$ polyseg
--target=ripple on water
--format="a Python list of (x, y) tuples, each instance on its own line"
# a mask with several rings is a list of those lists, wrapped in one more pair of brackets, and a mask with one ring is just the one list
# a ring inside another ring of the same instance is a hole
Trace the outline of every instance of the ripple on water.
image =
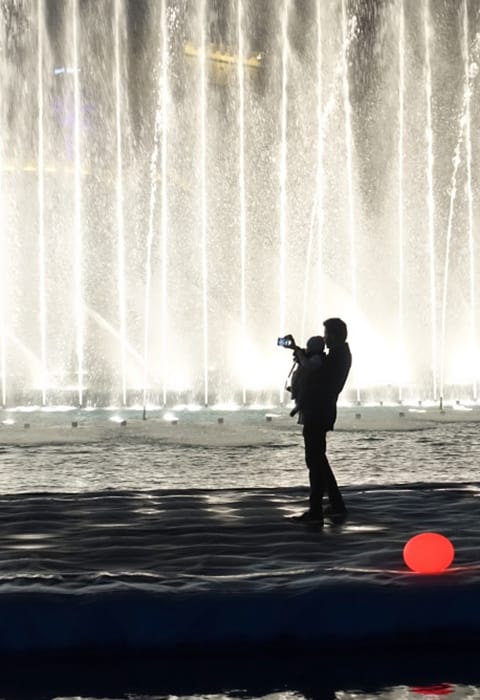
[[(295, 443), (287, 431), (282, 441), (277, 438), (271, 444), (214, 445), (204, 446), (169, 444), (161, 441), (132, 439), (105, 440), (92, 443), (44, 444), (32, 446), (7, 446), (0, 453), (0, 493), (55, 491), (80, 492), (109, 489), (200, 488), (226, 488), (286, 486), (303, 486), (307, 482), (301, 434)], [(416, 432), (383, 431), (378, 435), (344, 431), (332, 432), (328, 438), (328, 455), (341, 484), (414, 482), (419, 481), (475, 481), (478, 477), (478, 459), (475, 447), (479, 445), (478, 426), (466, 423), (437, 426), (425, 429), (420, 437)]]

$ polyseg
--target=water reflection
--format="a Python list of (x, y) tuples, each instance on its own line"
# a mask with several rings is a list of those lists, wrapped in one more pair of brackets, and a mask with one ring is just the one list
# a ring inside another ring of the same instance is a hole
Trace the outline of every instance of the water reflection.
[(236, 655), (181, 654), (177, 655), (140, 655), (136, 658), (119, 658), (114, 655), (79, 657), (22, 660), (4, 665), (0, 681), (0, 697), (13, 700), (68, 699), (83, 700), (102, 698), (112, 700), (152, 700), (156, 698), (227, 700), (251, 698), (266, 700), (366, 700), (374, 698), (380, 700), (421, 700), (447, 697), (452, 700), (480, 698), (480, 669), (477, 658), (465, 646), (465, 651), (426, 654), (422, 651), (400, 652), (394, 656), (382, 656), (378, 650), (352, 655), (332, 655), (316, 649), (304, 656), (283, 654), (273, 651), (259, 654), (239, 648)]

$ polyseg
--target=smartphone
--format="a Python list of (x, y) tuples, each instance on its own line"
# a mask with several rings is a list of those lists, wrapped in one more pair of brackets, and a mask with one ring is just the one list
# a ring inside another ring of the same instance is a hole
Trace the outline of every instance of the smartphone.
[(289, 348), (294, 346), (294, 341), (292, 337), (290, 336), (287, 336), (283, 337), (278, 337), (277, 341), (277, 345), (283, 347)]

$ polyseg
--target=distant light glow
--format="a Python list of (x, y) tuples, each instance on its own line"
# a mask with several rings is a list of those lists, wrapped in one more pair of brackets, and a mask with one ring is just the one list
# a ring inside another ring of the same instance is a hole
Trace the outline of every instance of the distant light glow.
[(41, 407), (37, 405), (31, 406), (19, 406), (5, 409), (9, 412), (31, 413), (36, 411), (40, 411)]
[(433, 697), (447, 695), (452, 693), (453, 689), (451, 685), (447, 683), (440, 683), (442, 684), (420, 687), (411, 687), (410, 690), (415, 693), (422, 695), (427, 695)]
[(5, 425), (11, 425), (15, 424), (15, 420), (11, 419), (6, 419), (1, 422)]
[(68, 74), (79, 73), (81, 69), (80, 68), (70, 67), (65, 67), (61, 66), (63, 67), (58, 67), (54, 68), (54, 73), (55, 75), (59, 75), (67, 73)]
[(405, 401), (406, 405), (414, 407), (418, 406), (421, 402), (421, 405), (425, 408), (431, 408), (438, 407), (438, 401), (435, 401), (431, 399), (425, 400), (420, 400), (420, 397), (416, 398), (418, 399), (413, 399), (406, 402)]
[(390, 385), (398, 387), (398, 386), (408, 384), (408, 372), (405, 359), (395, 355), (395, 351), (389, 349), (389, 344), (380, 338), (378, 338), (378, 343), (373, 342), (371, 347), (364, 347), (362, 343), (358, 346), (354, 346), (353, 354), (354, 352), (355, 362), (359, 366), (358, 376), (358, 385), (360, 389), (365, 389), (371, 386)]
[(478, 399), (471, 399), (469, 400), (464, 400), (462, 401), (462, 405), (467, 406), (471, 406), (473, 407), (478, 406)]
[(115, 423), (122, 423), (125, 419), (122, 417), (118, 415), (117, 415), (110, 417), (110, 419), (109, 420)]
[(77, 410), (78, 409), (74, 406), (68, 405), (57, 405), (53, 406), (42, 406), (40, 410), (40, 411), (45, 413), (62, 412), (68, 412)]
[(237, 411), (240, 409), (240, 405), (234, 402), (225, 402), (223, 403), (218, 403), (212, 406), (212, 410), (219, 411)]
[[(61, 387), (56, 387), (57, 390), (65, 392), (73, 392), (78, 393), (79, 391), (79, 385), (77, 384), (68, 384)], [(83, 386), (83, 390), (87, 389), (86, 388), (84, 384)]]
[(424, 400), (422, 401), (423, 405), (427, 408), (432, 407), (437, 407), (439, 402), (432, 399), (428, 399), (430, 400)]
[(266, 353), (252, 340), (242, 336), (242, 332), (239, 328), (236, 333), (233, 333), (229, 348), (230, 370), (242, 386), (251, 391), (267, 390), (278, 386), (279, 377), (284, 377), (288, 372), (290, 357), (276, 347), (273, 340), (271, 352)]
[(190, 403), (192, 404), (176, 404), (174, 405), (172, 410), (176, 412), (183, 411), (193, 412), (197, 412), (203, 409), (205, 407), (203, 407), (199, 404), (194, 404)]
[(166, 412), (163, 417), (163, 420), (167, 422), (173, 423), (177, 423), (178, 421), (178, 417), (174, 414), (171, 412)]
[(472, 384), (472, 369), (480, 367), (480, 353), (476, 351), (472, 344), (468, 345), (454, 355), (446, 368), (445, 380), (445, 384), (449, 385), (468, 386)]
[(187, 372), (179, 369), (171, 368), (169, 372), (168, 382), (166, 386), (167, 390), (173, 392), (181, 392), (186, 391), (190, 389), (192, 385), (191, 379)]

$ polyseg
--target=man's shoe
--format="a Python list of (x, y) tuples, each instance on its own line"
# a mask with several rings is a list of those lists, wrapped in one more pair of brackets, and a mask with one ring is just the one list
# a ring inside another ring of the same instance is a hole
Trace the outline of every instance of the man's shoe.
[(319, 514), (309, 510), (298, 516), (293, 516), (292, 519), (297, 521), (319, 525), (323, 526), (324, 523), (323, 518), (323, 514)]
[(346, 508), (335, 508), (329, 505), (324, 508), (324, 515), (330, 519), (334, 524), (342, 524), (346, 520), (348, 516), (348, 512)]

